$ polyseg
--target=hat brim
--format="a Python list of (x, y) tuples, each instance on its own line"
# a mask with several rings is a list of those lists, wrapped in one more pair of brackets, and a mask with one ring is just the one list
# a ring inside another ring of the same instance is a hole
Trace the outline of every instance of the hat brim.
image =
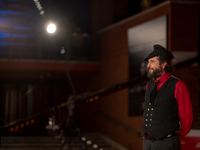
[(160, 55), (158, 54), (154, 51), (148, 55), (145, 59), (145, 61), (149, 61), (147, 60), (153, 57), (158, 56)]

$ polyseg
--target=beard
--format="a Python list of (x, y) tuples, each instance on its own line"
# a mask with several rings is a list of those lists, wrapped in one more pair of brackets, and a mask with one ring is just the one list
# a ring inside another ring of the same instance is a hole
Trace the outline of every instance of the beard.
[(152, 79), (155, 78), (155, 79), (161, 77), (163, 73), (163, 71), (160, 65), (159, 68), (153, 69), (151, 67), (152, 71), (153, 72), (150, 72), (150, 68), (148, 68), (148, 70), (147, 77)]

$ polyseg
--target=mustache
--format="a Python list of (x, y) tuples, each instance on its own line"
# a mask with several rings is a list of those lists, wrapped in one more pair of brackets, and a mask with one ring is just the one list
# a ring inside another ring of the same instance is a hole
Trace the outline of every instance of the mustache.
[(148, 71), (151, 69), (151, 70), (155, 70), (153, 68), (147, 68)]

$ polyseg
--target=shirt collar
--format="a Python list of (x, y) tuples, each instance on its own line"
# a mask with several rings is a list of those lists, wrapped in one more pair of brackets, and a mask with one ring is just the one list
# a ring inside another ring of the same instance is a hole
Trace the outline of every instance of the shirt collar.
[(160, 83), (162, 83), (166, 82), (169, 78), (170, 77), (172, 76), (168, 73), (165, 73), (165, 74), (161, 76), (158, 80), (153, 79), (153, 83), (156, 82), (160, 81)]

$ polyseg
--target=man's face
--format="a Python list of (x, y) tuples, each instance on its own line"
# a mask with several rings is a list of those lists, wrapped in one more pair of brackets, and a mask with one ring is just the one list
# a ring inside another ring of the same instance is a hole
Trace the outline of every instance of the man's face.
[(157, 56), (151, 58), (150, 59), (149, 57), (147, 66), (148, 70), (147, 77), (149, 78), (153, 78), (157, 79), (159, 78), (165, 73), (164, 68), (165, 65), (164, 64), (160, 64)]

